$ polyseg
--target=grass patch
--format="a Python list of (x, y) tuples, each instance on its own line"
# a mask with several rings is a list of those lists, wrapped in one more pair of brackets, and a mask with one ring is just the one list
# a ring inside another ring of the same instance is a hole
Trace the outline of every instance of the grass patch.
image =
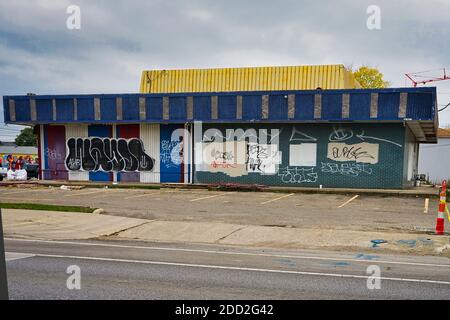
[(96, 208), (85, 207), (81, 206), (76, 206), (54, 205), (43, 204), (29, 203), (0, 203), (0, 208), (9, 209), (18, 209), (35, 210), (56, 211), (69, 212), (73, 212), (92, 213)]

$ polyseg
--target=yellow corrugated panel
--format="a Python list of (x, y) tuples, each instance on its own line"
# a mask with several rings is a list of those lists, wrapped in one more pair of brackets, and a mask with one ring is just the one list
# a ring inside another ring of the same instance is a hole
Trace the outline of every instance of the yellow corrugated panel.
[(189, 92), (216, 92), (249, 91), (292, 90), (310, 90), (319, 87), (323, 89), (344, 89), (361, 88), (352, 73), (342, 65), (317, 65), (313, 66), (256, 67), (236, 68), (196, 69), (160, 70), (143, 71), (140, 84), (140, 93), (166, 93)]

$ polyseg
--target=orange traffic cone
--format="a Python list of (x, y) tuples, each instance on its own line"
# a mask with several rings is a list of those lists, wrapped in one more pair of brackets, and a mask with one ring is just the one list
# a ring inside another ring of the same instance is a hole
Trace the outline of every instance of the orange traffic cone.
[(438, 215), (436, 222), (436, 234), (439, 235), (443, 235), (444, 233), (444, 214), (446, 207), (446, 181), (445, 179), (442, 183), (442, 187), (441, 188), (439, 204)]

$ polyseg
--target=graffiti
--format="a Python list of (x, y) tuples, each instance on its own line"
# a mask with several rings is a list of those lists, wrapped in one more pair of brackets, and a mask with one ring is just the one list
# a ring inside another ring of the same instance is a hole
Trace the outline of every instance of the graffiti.
[(16, 168), (16, 164), (18, 163), (22, 165), (24, 163), (34, 164), (39, 162), (39, 160), (36, 154), (5, 154), (1, 153), (0, 156), (0, 167), (3, 167)]
[(343, 128), (335, 129), (335, 127), (333, 131), (329, 136), (329, 141), (338, 142), (347, 140), (353, 137), (353, 131), (350, 129)]
[(329, 141), (334, 142), (340, 142), (351, 139), (354, 136), (358, 138), (362, 141), (365, 141), (366, 139), (370, 139), (388, 143), (392, 144), (399, 147), (402, 147), (402, 145), (391, 140), (381, 138), (373, 136), (369, 136), (365, 135), (365, 133), (363, 129), (360, 134), (358, 134), (354, 135), (353, 131), (351, 129), (345, 128), (340, 128), (338, 129), (334, 128), (332, 133), (329, 136)]
[(220, 172), (224, 173), (232, 177), (242, 176), (247, 174), (245, 158), (246, 150), (246, 141), (228, 141), (226, 142), (218, 142), (206, 143), (202, 148), (203, 165), (197, 167), (197, 171)]
[(372, 174), (372, 170), (368, 164), (360, 163), (362, 164), (356, 163), (341, 163), (343, 164), (335, 163), (325, 163), (321, 162), (321, 171), (325, 173), (340, 174), (345, 176), (358, 177), (362, 173), (370, 175)]
[(231, 151), (225, 151), (217, 150), (213, 150), (213, 155), (212, 155), (215, 160), (221, 160), (225, 161), (232, 160), (234, 159), (233, 152)]
[(315, 138), (304, 133), (300, 131), (294, 126), (292, 129), (291, 137), (290, 138), (290, 142), (295, 141), (300, 141), (304, 142), (307, 141), (312, 142), (316, 142), (317, 140), (317, 138)]
[(67, 167), (70, 168), (80, 168), (82, 164), (81, 161), (81, 159), (75, 158), (77, 159), (71, 158), (68, 160)]
[(211, 163), (211, 167), (216, 168), (229, 169), (233, 168), (237, 168), (237, 164), (233, 163), (234, 158), (235, 158), (233, 154), (234, 151), (231, 150), (227, 151), (215, 149), (211, 150), (211, 155), (213, 159)]
[(214, 161), (211, 163), (211, 167), (215, 169), (217, 168), (228, 169), (234, 169), (238, 167), (237, 164), (222, 162), (218, 161)]
[(328, 143), (328, 152), (327, 157), (332, 160), (337, 161), (353, 161), (361, 163), (369, 163), (374, 164), (378, 162), (378, 152), (379, 144), (364, 143), (354, 144), (350, 145), (345, 143)]
[(47, 147), (45, 150), (45, 154), (48, 158), (50, 160), (62, 160), (62, 154), (53, 149)]
[(182, 142), (180, 141), (161, 140), (161, 144), (160, 159), (161, 165), (163, 165), (167, 168), (176, 167), (182, 163), (183, 155), (183, 149)]
[(363, 130), (360, 134), (356, 135), (361, 141), (365, 141), (365, 139), (371, 139), (380, 141), (392, 144), (401, 148), (402, 146), (402, 145), (390, 140), (380, 138), (372, 136), (368, 136), (364, 135), (364, 131)]
[(277, 171), (277, 165), (281, 163), (281, 153), (278, 149), (278, 145), (268, 144), (256, 144), (248, 143), (247, 148), (247, 172), (256, 172), (264, 174), (275, 174)]
[(313, 183), (317, 181), (318, 176), (316, 172), (314, 172), (314, 168), (304, 168), (296, 167), (292, 168), (286, 167), (279, 172), (278, 175), (283, 183)]
[(81, 170), (88, 171), (103, 171), (107, 172), (116, 171), (152, 171), (155, 160), (146, 154), (144, 150), (142, 141), (136, 138), (128, 139), (123, 139), (91, 137), (89, 138), (71, 138), (67, 140), (67, 145), (68, 155), (65, 161), (67, 169), (73, 171)]

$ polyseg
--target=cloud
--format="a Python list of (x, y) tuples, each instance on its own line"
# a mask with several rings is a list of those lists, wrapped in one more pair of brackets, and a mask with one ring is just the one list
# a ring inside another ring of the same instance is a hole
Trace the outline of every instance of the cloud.
[[(129, 2), (99, 0), (56, 1), (42, 0), (32, 2), (19, 0), (0, 2), (0, 94), (50, 93), (138, 92), (141, 71), (145, 69), (315, 64), (334, 63), (357, 66), (367, 64), (378, 67), (393, 86), (406, 86), (404, 73), (445, 67), (449, 67), (450, 37), (449, 2), (444, 0), (410, 0), (388, 1), (349, 0), (316, 2), (295, 0), (275, 1), (264, 0), (246, 1), (231, 0), (225, 1), (201, 0), (183, 1), (145, 0)], [(66, 29), (67, 8), (72, 3), (81, 8), (81, 30)], [(366, 7), (372, 4), (378, 5), (381, 10), (381, 30), (368, 30)], [(442, 112), (441, 123), (450, 123), (450, 112)], [(437, 83), (441, 92), (450, 92), (450, 84)], [(439, 103), (450, 101), (450, 95), (439, 95)]]

